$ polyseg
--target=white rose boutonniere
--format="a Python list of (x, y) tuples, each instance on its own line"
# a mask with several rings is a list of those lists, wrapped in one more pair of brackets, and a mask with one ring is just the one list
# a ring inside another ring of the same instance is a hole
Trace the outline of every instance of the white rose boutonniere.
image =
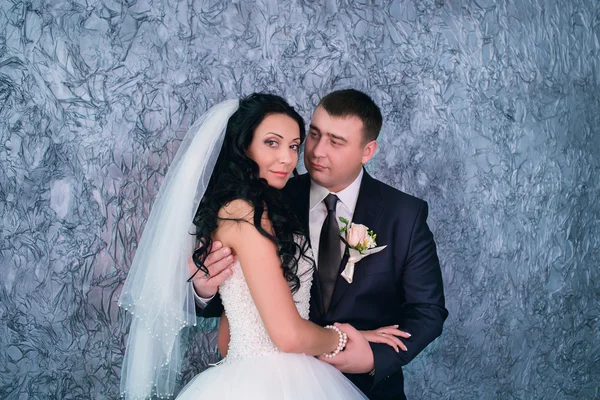
[(348, 246), (349, 258), (344, 270), (341, 275), (348, 283), (352, 283), (354, 274), (355, 264), (367, 256), (379, 252), (388, 246), (384, 246), (376, 247), (376, 234), (365, 225), (350, 223), (347, 219), (340, 217), (340, 221), (345, 224), (340, 230), (341, 240)]

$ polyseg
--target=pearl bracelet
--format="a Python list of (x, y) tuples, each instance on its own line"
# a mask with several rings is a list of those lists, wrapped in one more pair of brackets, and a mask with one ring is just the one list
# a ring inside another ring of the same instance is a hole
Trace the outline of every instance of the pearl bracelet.
[(330, 353), (325, 353), (322, 355), (326, 358), (332, 358), (336, 356), (339, 352), (343, 351), (346, 346), (348, 340), (347, 335), (338, 328), (332, 325), (328, 325), (324, 328), (334, 330), (338, 333), (339, 337), (339, 340), (337, 348), (332, 352)]

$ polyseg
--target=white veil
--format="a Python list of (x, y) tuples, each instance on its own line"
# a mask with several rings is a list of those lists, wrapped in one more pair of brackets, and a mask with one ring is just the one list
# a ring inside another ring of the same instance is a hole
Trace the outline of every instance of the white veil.
[(238, 107), (239, 100), (228, 100), (213, 107), (194, 123), (184, 138), (163, 182), (146, 224), (118, 304), (133, 315), (121, 375), (121, 395), (127, 399), (145, 399), (153, 395), (168, 397), (173, 394), (181, 366), (183, 351), (180, 341), (180, 332), (183, 327), (196, 325), (196, 315), (192, 285), (186, 281), (189, 277), (188, 258), (192, 255), (196, 241), (192, 220), (208, 184), (221, 149), (228, 120)]

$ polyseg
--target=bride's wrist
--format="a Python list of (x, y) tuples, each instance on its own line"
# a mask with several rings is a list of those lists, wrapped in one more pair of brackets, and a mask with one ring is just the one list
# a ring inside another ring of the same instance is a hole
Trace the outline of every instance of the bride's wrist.
[(339, 352), (343, 351), (346, 345), (348, 340), (347, 335), (338, 328), (332, 325), (328, 325), (324, 327), (326, 328), (324, 329), (330, 329), (335, 331), (338, 335), (338, 344), (336, 348), (330, 353), (325, 353), (322, 355), (326, 358), (331, 358), (336, 356)]

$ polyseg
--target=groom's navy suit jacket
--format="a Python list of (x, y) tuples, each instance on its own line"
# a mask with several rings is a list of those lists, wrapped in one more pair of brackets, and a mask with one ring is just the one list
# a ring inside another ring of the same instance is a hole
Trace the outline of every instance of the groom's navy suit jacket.
[[(349, 323), (359, 330), (370, 330), (395, 324), (412, 335), (409, 339), (402, 339), (409, 351), (397, 353), (387, 344), (371, 343), (375, 364), (375, 377), (365, 374), (346, 374), (370, 399), (405, 399), (402, 367), (411, 361), (430, 343), (441, 334), (443, 323), (448, 314), (445, 305), (442, 277), (433, 236), (426, 222), (428, 211), (427, 203), (393, 188), (369, 176), (365, 170), (352, 222), (365, 225), (376, 233), (378, 246), (387, 245), (385, 249), (362, 260), (356, 264), (353, 284), (348, 284), (340, 275), (336, 283), (330, 307), (326, 314), (323, 310), (317, 273), (312, 285), (310, 320), (322, 326), (336, 322)], [(284, 190), (294, 210), (304, 225), (308, 237), (308, 226), (310, 178), (305, 174), (290, 181)], [(222, 306), (219, 299), (214, 299), (202, 312), (202, 316), (221, 316)], [(343, 272), (348, 256), (346, 252), (341, 263), (339, 272)]]

